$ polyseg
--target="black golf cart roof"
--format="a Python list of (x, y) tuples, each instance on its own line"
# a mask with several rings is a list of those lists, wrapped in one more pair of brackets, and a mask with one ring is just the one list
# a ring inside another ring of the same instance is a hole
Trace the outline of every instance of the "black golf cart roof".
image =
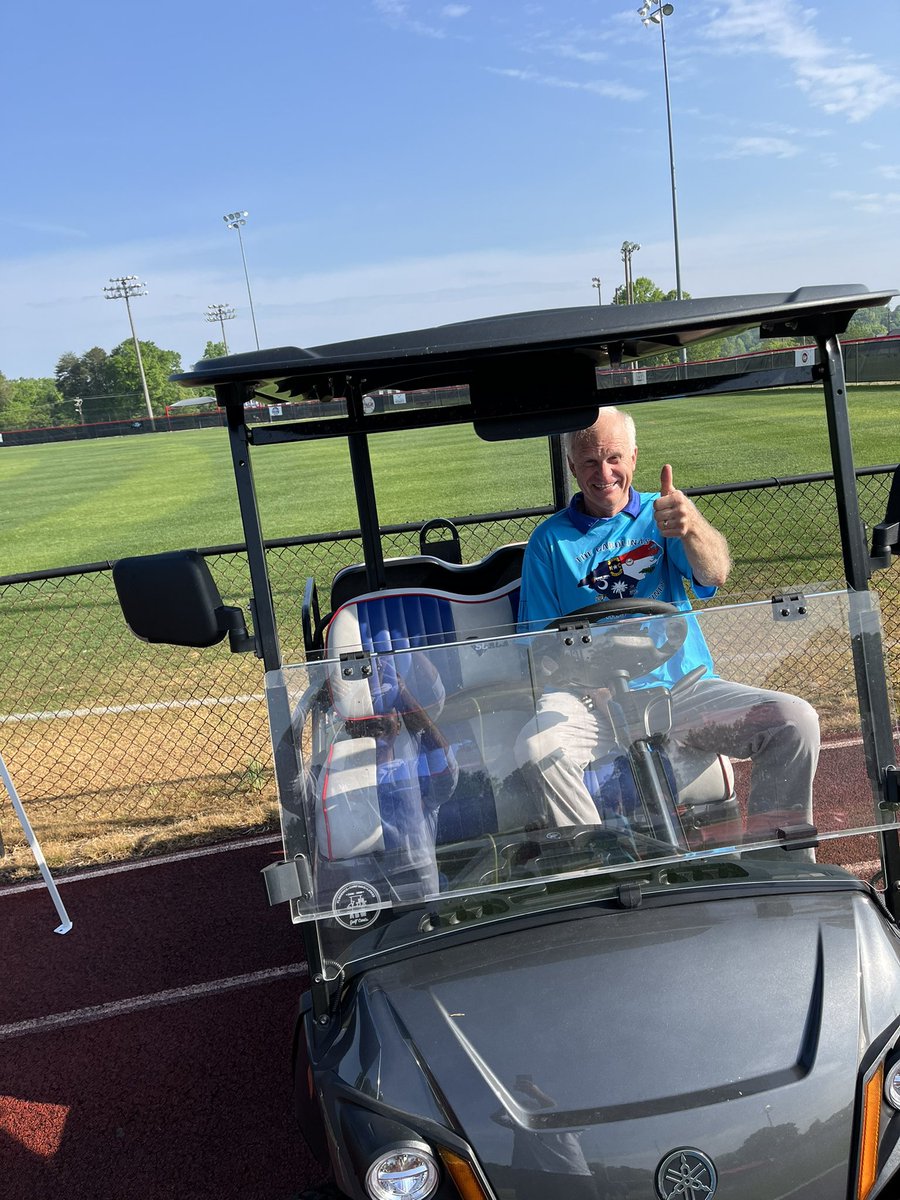
[(530, 371), (538, 360), (559, 365), (575, 357), (603, 368), (749, 328), (758, 328), (762, 336), (826, 336), (842, 333), (857, 309), (884, 305), (897, 294), (894, 290), (872, 291), (858, 284), (805, 287), (792, 292), (718, 297), (628, 305), (586, 306), (509, 314), (394, 334), (322, 345), (310, 348), (281, 347), (201, 361), (172, 379), (189, 386), (241, 383), (251, 385), (278, 380), (280, 392), (341, 396), (344, 376), (363, 377), (366, 389), (426, 387), (468, 382), (494, 364), (518, 375), (517, 365)]
[[(598, 370), (754, 327), (762, 337), (807, 337), (819, 341), (843, 333), (857, 309), (885, 305), (897, 292), (890, 290), (872, 291), (858, 284), (805, 287), (794, 292), (720, 297), (628, 305), (590, 306), (517, 313), (310, 348), (282, 347), (202, 361), (172, 379), (187, 385), (215, 389), (219, 404), (236, 414), (246, 403), (259, 399), (268, 406), (300, 397), (313, 400), (347, 399), (346, 414), (281, 422), (273, 437), (258, 426), (247, 436), (254, 442), (330, 437), (470, 422), (479, 436), (489, 441), (546, 435), (586, 427), (598, 403)], [(734, 381), (681, 378), (663, 388), (634, 386), (637, 381), (629, 371), (626, 378), (601, 391), (606, 404), (636, 403), (642, 400), (739, 390)], [(397, 412), (366, 412), (362, 395), (385, 389), (403, 391), (467, 387), (466, 401)], [(814, 382), (818, 377), (813, 366), (756, 381), (745, 375), (740, 389)]]

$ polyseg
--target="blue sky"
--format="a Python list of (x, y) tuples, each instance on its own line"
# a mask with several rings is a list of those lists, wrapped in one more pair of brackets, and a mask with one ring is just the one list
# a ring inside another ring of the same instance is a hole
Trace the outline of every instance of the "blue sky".
[[(124, 305), (102, 296), (109, 277), (136, 274), (149, 292), (133, 302), (138, 334), (194, 362), (219, 329), (203, 320), (208, 304), (231, 303), (237, 315), (226, 327), (231, 351), (255, 348), (238, 241), (221, 217), (233, 209), (249, 210), (244, 240), (261, 345), (308, 345), (512, 311), (596, 303), (591, 277), (600, 276), (606, 301), (622, 278), (621, 243), (635, 240), (634, 273), (674, 288), (671, 202), (660, 30), (640, 24), (637, 0), (468, 0), (260, 0), (255, 6), (226, 0), (157, 0), (153, 5), (35, 0), (6, 14), (0, 95), (5, 183), (0, 201), (0, 370), (9, 377), (51, 375), (62, 352), (113, 347), (129, 335)], [(860, 283), (876, 288), (900, 286), (897, 228), (900, 217), (900, 4), (826, 0), (809, 7), (783, 0), (677, 0), (666, 29), (676, 160), (683, 287), (696, 296), (786, 289), (814, 283)]]

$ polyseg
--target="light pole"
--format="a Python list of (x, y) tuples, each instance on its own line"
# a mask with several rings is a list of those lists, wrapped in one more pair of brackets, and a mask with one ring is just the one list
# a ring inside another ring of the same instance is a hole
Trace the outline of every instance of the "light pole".
[(630, 305), (634, 303), (634, 294), (632, 268), (631, 260), (633, 253), (641, 250), (641, 245), (634, 242), (626, 241), (622, 243), (621, 252), (621, 257), (624, 265), (625, 287), (625, 303)]
[(661, 33), (661, 40), (669, 154), (676, 285), (676, 298), (681, 300), (682, 294), (676, 180), (673, 133), (665, 30), (665, 18), (671, 16), (674, 11), (673, 5), (668, 3), (653, 7), (649, 0), (645, 0), (638, 12), (645, 28), (649, 28), (651, 23), (659, 25)]
[[(651, 23), (660, 26), (663, 68), (670, 170), (676, 289), (676, 299), (680, 301), (683, 297), (681, 278), (676, 179), (674, 153), (674, 147), (665, 31), (665, 18), (671, 16), (675, 9), (671, 3), (659, 4), (654, 8), (648, 0), (643, 0), (641, 8), (637, 11), (645, 28), (649, 28)], [(680, 362), (686, 366), (688, 359), (686, 348), (682, 346), (680, 350)]]
[(592, 277), (592, 287), (597, 288), (598, 298), (598, 304), (602, 307), (601, 280), (599, 277)]
[(223, 216), (226, 226), (237, 231), (238, 235), (247, 289), (251, 318), (253, 325), (257, 350), (260, 347), (249, 277), (241, 230), (250, 214), (246, 211), (236, 211)]
[(213, 323), (217, 322), (220, 323), (225, 354), (229, 354), (224, 324), (225, 320), (234, 319), (236, 314), (234, 308), (228, 305), (222, 304), (215, 305), (209, 304), (205, 316), (207, 321)]
[(109, 282), (112, 286), (104, 287), (105, 298), (109, 300), (124, 299), (126, 306), (146, 408), (152, 429), (156, 429), (155, 421), (148, 390), (139, 343), (136, 333), (130, 303), (130, 298), (147, 295), (146, 285), (135, 276), (111, 277)]

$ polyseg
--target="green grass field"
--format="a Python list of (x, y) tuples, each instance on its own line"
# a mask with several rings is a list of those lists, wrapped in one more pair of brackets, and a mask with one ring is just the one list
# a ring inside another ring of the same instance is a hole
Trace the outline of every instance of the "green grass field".
[[(7, 648), (0, 680), (0, 713), (76, 712), (74, 719), (25, 721), (6, 726), (4, 750), (40, 823), (39, 835), (54, 866), (127, 857), (264, 824), (272, 814), (268, 737), (261, 711), (242, 705), (154, 712), (158, 702), (254, 695), (260, 688), (259, 663), (250, 656), (230, 656), (225, 645), (202, 651), (144, 645), (124, 625), (108, 571), (3, 587), (0, 608), (0, 641)], [(0, 449), (0, 504), (4, 516), (0, 575), (14, 574), (184, 547), (242, 542), (229, 450), (224, 429)], [(739, 398), (646, 405), (635, 410), (640, 448), (636, 485), (655, 490), (663, 462), (673, 462), (676, 485), (687, 487), (830, 470), (824, 415), (819, 394), (797, 390)], [(382, 525), (547, 505), (551, 496), (546, 440), (487, 445), (461, 427), (371, 438)], [(728, 537), (736, 559), (725, 603), (842, 578), (832, 488), (820, 484), (703, 498), (703, 510)], [(358, 523), (346, 447), (336, 441), (261, 448), (253, 458), (265, 533), (270, 538), (357, 528)], [(306, 575), (316, 575), (324, 602), (335, 569), (360, 557), (357, 541), (273, 552), (269, 564), (286, 661), (302, 659), (300, 600)], [(850, 397), (857, 465), (894, 463), (900, 456), (896, 414), (900, 388), (856, 388)], [(225, 555), (212, 564), (225, 601), (246, 607), (250, 588), (242, 555)], [(462, 531), (467, 558), (477, 557), (498, 542), (526, 537), (530, 521)], [(890, 644), (900, 642), (899, 564), (878, 576)], [(867, 521), (881, 520), (887, 484), (880, 476), (864, 507)], [(6, 873), (31, 870), (24, 842), (7, 861)], [(410, 553), (416, 538), (386, 537), (387, 554)]]
[[(226, 433), (217, 429), (0, 449), (0, 510), (4, 515), (0, 576), (177, 548), (226, 544), (242, 540)], [(640, 451), (636, 484), (645, 491), (657, 488), (660, 465), (673, 462), (676, 485), (685, 487), (830, 470), (823, 406), (818, 390), (791, 389), (772, 393), (635, 406)], [(551, 502), (545, 439), (491, 444), (481, 442), (469, 429), (450, 428), (373, 436), (371, 446), (382, 524), (539, 506)], [(340, 440), (262, 448), (252, 458), (266, 537), (279, 537), (355, 528), (358, 524), (346, 446)], [(849, 396), (857, 466), (896, 462), (900, 456), (900, 437), (897, 432), (900, 388), (856, 387)]]

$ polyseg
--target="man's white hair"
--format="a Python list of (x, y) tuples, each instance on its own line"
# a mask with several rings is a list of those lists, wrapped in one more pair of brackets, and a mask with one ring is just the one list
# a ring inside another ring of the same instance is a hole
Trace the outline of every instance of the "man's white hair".
[(574, 449), (582, 442), (586, 441), (592, 437), (597, 423), (602, 419), (612, 417), (620, 420), (629, 443), (629, 449), (633, 451), (636, 447), (636, 430), (634, 421), (630, 414), (622, 411), (613, 406), (601, 406), (598, 410), (595, 422), (585, 429), (568, 432), (563, 435), (563, 447), (567, 457), (571, 459)]

